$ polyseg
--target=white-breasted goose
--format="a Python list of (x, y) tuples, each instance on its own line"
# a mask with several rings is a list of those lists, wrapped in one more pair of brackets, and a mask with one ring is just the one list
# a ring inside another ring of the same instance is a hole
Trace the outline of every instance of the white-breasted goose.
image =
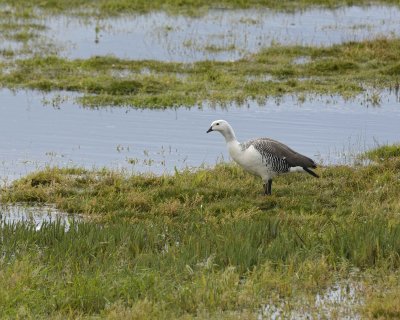
[(266, 195), (270, 195), (272, 191), (272, 179), (277, 175), (283, 173), (299, 171), (306, 172), (315, 177), (320, 177), (309, 168), (317, 168), (316, 163), (311, 159), (296, 152), (284, 144), (272, 139), (264, 138), (253, 139), (243, 143), (239, 143), (232, 128), (226, 120), (215, 120), (211, 125), (207, 132), (218, 131), (224, 136), (229, 153), (233, 160), (240, 165), (247, 171), (262, 178), (264, 185), (264, 190)]

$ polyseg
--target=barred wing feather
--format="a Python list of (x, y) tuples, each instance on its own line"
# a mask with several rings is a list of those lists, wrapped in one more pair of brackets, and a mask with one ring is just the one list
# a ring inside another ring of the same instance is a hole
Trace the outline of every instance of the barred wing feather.
[(286, 161), (290, 167), (295, 167), (299, 166), (305, 168), (316, 168), (316, 163), (311, 159), (305, 156), (298, 153), (290, 148), (284, 144), (272, 139), (266, 138), (261, 138), (257, 139), (250, 140), (242, 144), (243, 149), (247, 149), (251, 144), (264, 158), (268, 158), (268, 154), (277, 157), (282, 160), (286, 160)]

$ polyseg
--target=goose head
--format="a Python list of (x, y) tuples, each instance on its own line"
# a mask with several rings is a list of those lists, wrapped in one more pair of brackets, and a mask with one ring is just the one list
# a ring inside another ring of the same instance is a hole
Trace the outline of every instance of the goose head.
[(234, 132), (232, 128), (228, 122), (224, 120), (216, 120), (212, 122), (210, 127), (207, 131), (207, 133), (211, 132), (212, 131), (217, 131), (221, 133), (225, 138), (227, 142), (232, 141), (236, 139)]
[(228, 122), (224, 120), (216, 120), (212, 122), (210, 127), (207, 131), (207, 133), (211, 132), (212, 131), (218, 131), (222, 133), (222, 134), (225, 132), (231, 131), (232, 129)]

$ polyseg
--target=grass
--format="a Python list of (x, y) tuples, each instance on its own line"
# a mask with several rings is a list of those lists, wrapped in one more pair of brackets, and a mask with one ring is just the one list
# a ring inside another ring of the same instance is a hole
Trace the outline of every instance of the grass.
[(367, 159), (380, 162), (385, 161), (387, 161), (391, 159), (398, 158), (400, 157), (400, 145), (383, 145), (378, 148), (365, 152), (361, 157), (365, 159)]
[(398, 1), (394, 0), (342, 0), (338, 1), (328, 0), (303, 0), (294, 2), (289, 0), (279, 1), (253, 0), (249, 1), (235, 0), (220, 0), (211, 2), (207, 0), (180, 0), (156, 1), (137, 0), (133, 1), (129, 0), (71, 0), (73, 1), (59, 0), (36, 1), (30, 0), (1, 0), (0, 5), (12, 7), (15, 11), (26, 12), (38, 10), (50, 13), (70, 13), (82, 15), (97, 13), (99, 16), (122, 15), (137, 13), (141, 13), (164, 10), (173, 14), (181, 14), (198, 15), (210, 9), (216, 8), (237, 9), (260, 8), (260, 7), (278, 10), (297, 10), (315, 6), (333, 8), (343, 6), (381, 4), (390, 5), (398, 5)]
[[(205, 61), (193, 63), (174, 63), (151, 61), (124, 60), (110, 56), (71, 60), (54, 56), (37, 56), (26, 59), (18, 59), (0, 64), (0, 80), (3, 86), (15, 89), (26, 88), (45, 91), (62, 90), (77, 92), (82, 94), (78, 99), (82, 105), (95, 107), (107, 105), (118, 106), (132, 106), (140, 108), (162, 108), (178, 106), (195, 106), (207, 101), (213, 104), (228, 104), (234, 102), (242, 104), (249, 99), (263, 100), (269, 97), (281, 96), (285, 94), (295, 94), (303, 96), (309, 94), (336, 94), (349, 98), (369, 89), (398, 88), (400, 82), (399, 71), (400, 39), (391, 39), (383, 38), (359, 43), (352, 42), (328, 47), (274, 46), (244, 59), (232, 62)], [(379, 104), (380, 98), (375, 94), (368, 98), (374, 104)], [(298, 59), (306, 60), (303, 64), (297, 63)]]
[(365, 317), (400, 317), (398, 304), (400, 277), (400, 232), (398, 195), (400, 191), (400, 157), (391, 157), (376, 163), (360, 167), (337, 166), (319, 168), (320, 179), (294, 174), (279, 177), (275, 182), (274, 194), (270, 197), (263, 197), (261, 182), (233, 165), (220, 164), (213, 169), (177, 172), (170, 176), (131, 175), (105, 170), (90, 171), (78, 168), (49, 168), (29, 175), (2, 189), (2, 202), (53, 203), (59, 210), (84, 214), (88, 218), (82, 222), (74, 222), (68, 231), (58, 223), (46, 223), (39, 231), (25, 223), (3, 226), (0, 230), (0, 243), (2, 252), (0, 280), (0, 317), (7, 318), (34, 316), (56, 318), (70, 317), (85, 318), (96, 316), (117, 319), (190, 318), (219, 319), (255, 318), (264, 304), (284, 300), (290, 311), (297, 304), (303, 305), (301, 311), (316, 314), (326, 312), (314, 305), (313, 297), (338, 281), (358, 281), (364, 285), (363, 294), (367, 303), (354, 307)]

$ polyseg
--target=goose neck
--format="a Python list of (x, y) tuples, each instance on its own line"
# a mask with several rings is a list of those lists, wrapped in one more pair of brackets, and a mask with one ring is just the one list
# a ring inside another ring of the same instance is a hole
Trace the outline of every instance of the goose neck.
[(226, 143), (231, 143), (229, 142), (237, 141), (236, 138), (235, 134), (232, 128), (229, 126), (227, 130), (223, 131), (222, 133), (226, 141)]

